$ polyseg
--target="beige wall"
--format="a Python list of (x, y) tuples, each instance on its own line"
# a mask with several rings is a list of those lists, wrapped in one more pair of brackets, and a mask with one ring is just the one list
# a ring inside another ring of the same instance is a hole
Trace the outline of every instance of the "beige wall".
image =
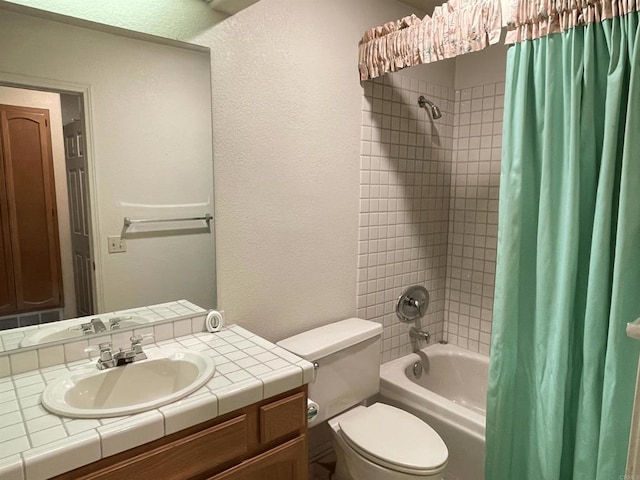
[(456, 57), (455, 62), (455, 89), (460, 90), (471, 87), (505, 81), (506, 69), (506, 58), (508, 46), (503, 43), (499, 43), (484, 50)]
[(94, 239), (98, 271), (100, 310), (108, 311), (184, 298), (206, 307), (213, 307), (215, 300), (214, 234), (210, 233), (171, 235), (155, 235), (127, 240), (127, 253), (107, 254), (107, 236), (121, 234), (125, 215), (133, 218), (189, 216), (213, 212), (211, 115), (210, 100), (210, 65), (207, 53), (122, 37), (1, 10), (0, 19), (0, 44), (12, 47), (0, 49), (0, 80), (54, 86), (65, 89), (89, 88), (87, 128), (92, 135), (93, 150), (89, 152), (91, 173), (97, 180), (91, 193), (97, 235)]
[(70, 234), (70, 225), (65, 160), (62, 119), (61, 112), (60, 95), (56, 93), (44, 92), (0, 86), (0, 104), (12, 105), (36, 108), (41, 108), (49, 110), (51, 126), (52, 147), (58, 220), (58, 225), (64, 298), (64, 317), (68, 318), (76, 316), (76, 303)]

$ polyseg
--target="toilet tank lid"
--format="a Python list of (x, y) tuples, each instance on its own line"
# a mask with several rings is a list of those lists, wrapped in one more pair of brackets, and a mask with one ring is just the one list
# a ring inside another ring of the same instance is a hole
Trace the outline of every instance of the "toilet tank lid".
[(378, 323), (357, 318), (350, 318), (313, 329), (279, 341), (277, 345), (309, 361), (315, 361), (326, 356), (374, 337), (382, 334), (382, 326)]

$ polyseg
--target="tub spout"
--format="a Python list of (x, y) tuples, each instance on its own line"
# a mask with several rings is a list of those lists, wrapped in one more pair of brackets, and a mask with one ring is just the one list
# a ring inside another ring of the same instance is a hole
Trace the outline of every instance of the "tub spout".
[(429, 332), (420, 330), (414, 327), (411, 327), (409, 333), (410, 338), (414, 338), (420, 340), (424, 340), (428, 344), (430, 340), (430, 336)]

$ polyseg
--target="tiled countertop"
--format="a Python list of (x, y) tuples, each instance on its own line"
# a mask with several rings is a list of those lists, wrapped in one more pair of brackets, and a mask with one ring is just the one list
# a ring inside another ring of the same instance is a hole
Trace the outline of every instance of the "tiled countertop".
[[(137, 329), (149, 329), (154, 327), (158, 321), (175, 320), (201, 315), (206, 315), (206, 310), (186, 300), (179, 300), (161, 304), (116, 311), (76, 318), (62, 321), (66, 327), (75, 326), (79, 327), (82, 323), (86, 323), (96, 318), (100, 318), (108, 325), (108, 319), (113, 317), (134, 315), (146, 318), (150, 323), (136, 326)], [(53, 329), (61, 322), (54, 322), (8, 330), (0, 330), (0, 352), (10, 352), (20, 347), (24, 338), (44, 329)], [(82, 342), (88, 339), (80, 335), (75, 340)], [(105, 331), (105, 336), (113, 333), (117, 334), (117, 331)], [(68, 338), (67, 342), (72, 342), (74, 338)], [(183, 334), (191, 333), (190, 329)]]
[(0, 379), (0, 479), (5, 480), (40, 480), (54, 476), (151, 441), (297, 387), (310, 382), (313, 376), (313, 365), (308, 362), (236, 325), (232, 325), (217, 333), (200, 332), (144, 346), (150, 354), (155, 348), (172, 349), (176, 348), (197, 350), (212, 357), (217, 365), (214, 377), (202, 388), (181, 400), (157, 409), (130, 416), (94, 420), (64, 418), (50, 413), (40, 405), (41, 394), (47, 384), (72, 369), (86, 368), (96, 361), (85, 360), (39, 369)]

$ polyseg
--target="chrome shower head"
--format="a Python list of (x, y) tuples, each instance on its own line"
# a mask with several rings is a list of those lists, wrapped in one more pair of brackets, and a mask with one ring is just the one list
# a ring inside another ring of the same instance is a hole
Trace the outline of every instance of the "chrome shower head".
[(437, 106), (432, 102), (421, 95), (418, 100), (418, 103), (421, 108), (425, 108), (425, 110), (428, 105), (430, 108), (432, 117), (434, 120), (442, 117), (442, 114), (438, 106)]

